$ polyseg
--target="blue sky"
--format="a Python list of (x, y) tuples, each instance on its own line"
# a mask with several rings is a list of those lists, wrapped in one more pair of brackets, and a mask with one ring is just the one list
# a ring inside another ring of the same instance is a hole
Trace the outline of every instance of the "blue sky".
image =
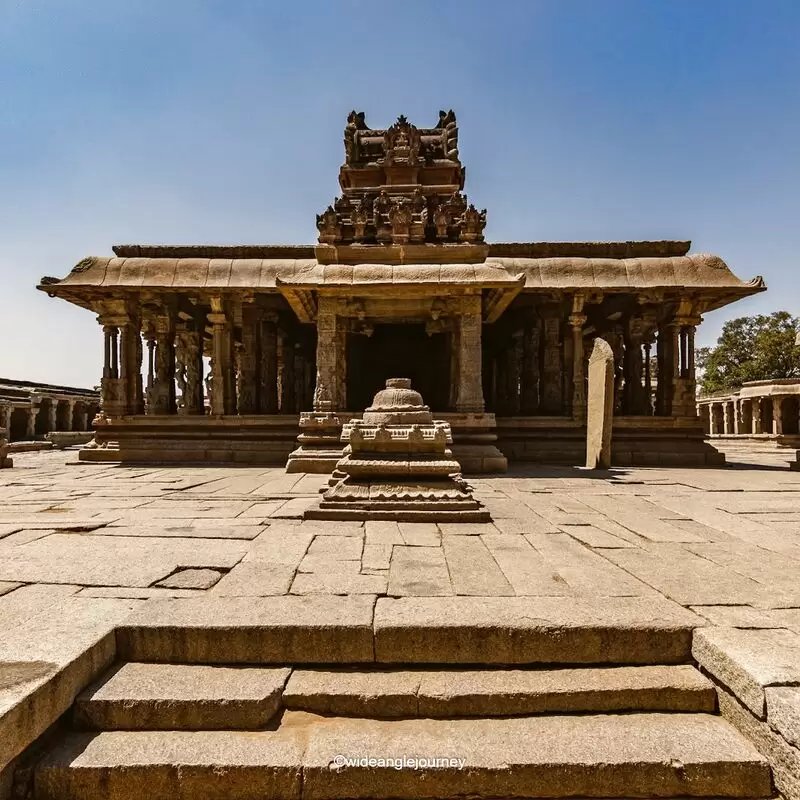
[(482, 0), (407, 0), (401, 3), (317, 0), (296, 3), (234, 0), (0, 0), (0, 375), (90, 386), (99, 380), (103, 339), (93, 315), (33, 289), (42, 274), (62, 276), (85, 254), (107, 254), (114, 243), (305, 243), (315, 239), (314, 217), (335, 195), (346, 113), (356, 107), (376, 127), (389, 124), (402, 112), (420, 126), (435, 123), (440, 107), (456, 109), (469, 198), (488, 211), (487, 237), (493, 241), (691, 238), (694, 250), (719, 253), (741, 278), (763, 273), (771, 291), (707, 316), (698, 343), (713, 343), (725, 318), (783, 308), (800, 314), (797, 237), (800, 188), (800, 4), (795, 0)]

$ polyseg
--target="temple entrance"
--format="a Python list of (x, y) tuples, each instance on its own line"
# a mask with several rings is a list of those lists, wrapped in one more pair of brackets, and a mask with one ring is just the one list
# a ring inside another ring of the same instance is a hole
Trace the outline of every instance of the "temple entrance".
[(421, 393), (426, 403), (434, 410), (445, 410), (448, 406), (450, 386), (450, 351), (448, 334), (434, 334), (430, 336), (426, 333), (424, 324), (377, 324), (371, 337), (359, 334), (348, 334), (347, 357), (347, 410), (352, 411), (363, 411), (371, 402), (376, 392), (384, 386), (387, 378), (404, 377), (411, 379), (413, 388)]

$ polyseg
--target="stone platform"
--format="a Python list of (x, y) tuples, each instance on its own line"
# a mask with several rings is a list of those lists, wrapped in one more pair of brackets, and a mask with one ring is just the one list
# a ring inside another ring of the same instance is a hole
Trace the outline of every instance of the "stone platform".
[[(778, 791), (792, 800), (800, 796), (800, 580), (800, 474), (759, 464), (705, 470), (628, 468), (598, 474), (565, 468), (535, 467), (473, 481), (476, 495), (492, 513), (492, 524), (302, 521), (327, 478), (253, 467), (139, 468), (80, 463), (75, 452), (24, 453), (0, 478), (0, 795), (11, 785), (11, 762), (70, 708), (76, 698), (116, 660), (189, 664), (249, 663), (298, 675), (285, 702), (293, 714), (325, 713), (324, 702), (346, 708), (344, 683), (334, 691), (301, 683), (301, 664), (360, 665), (378, 703), (392, 686), (376, 691), (369, 664), (391, 669), (394, 696), (437, 697), (432, 689), (402, 689), (404, 665), (429, 666), (459, 687), (448, 715), (482, 700), (484, 714), (497, 711), (510, 664), (519, 669), (624, 665), (663, 671), (605, 690), (591, 672), (581, 672), (568, 685), (594, 687), (577, 705), (556, 683), (514, 682), (522, 703), (596, 714), (598, 702), (621, 703), (617, 689), (642, 699), (633, 716), (360, 722), (362, 749), (389, 752), (390, 741), (449, 741), (474, 771), (452, 776), (449, 786), (513, 794), (536, 774), (541, 792), (556, 786), (546, 764), (556, 751), (575, 791), (622, 797), (633, 789), (627, 761), (638, 757), (640, 794), (669, 785), (669, 793), (768, 796), (771, 790), (753, 746), (769, 761)], [(130, 774), (166, 781), (170, 771), (158, 761), (164, 746), (199, 775), (212, 776), (229, 764), (244, 798), (252, 758), (278, 758), (313, 784), (336, 742), (356, 742), (354, 722), (288, 716), (275, 733), (188, 733), (180, 742), (155, 731), (72, 734), (40, 774), (42, 797), (85, 797), (123, 757), (138, 765)], [(504, 781), (494, 771), (508, 740), (562, 742), (555, 751), (525, 745)], [(717, 694), (723, 720), (710, 715), (699, 678), (662, 670), (694, 662), (703, 668)], [(393, 774), (363, 790), (421, 796), (419, 786)], [(592, 763), (618, 763), (604, 788), (584, 782)], [(672, 757), (697, 766), (683, 785), (660, 767)], [(576, 739), (609, 742), (582, 761), (566, 744)], [(364, 771), (337, 777), (337, 796), (347, 796)], [(505, 668), (497, 678), (464, 674), (476, 664)], [(484, 757), (470, 751), (469, 740), (489, 742)], [(678, 702), (694, 712), (662, 718)], [(242, 714), (251, 713), (252, 695), (244, 693)], [(134, 797), (135, 787), (120, 785), (120, 797)], [(627, 743), (625, 753), (613, 749), (620, 736)], [(309, 750), (292, 743), (308, 735)], [(184, 680), (161, 689), (178, 692)], [(88, 769), (78, 778), (70, 764)]]

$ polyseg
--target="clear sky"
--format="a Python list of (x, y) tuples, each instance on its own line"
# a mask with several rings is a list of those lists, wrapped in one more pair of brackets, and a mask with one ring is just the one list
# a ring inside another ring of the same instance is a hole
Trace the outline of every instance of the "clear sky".
[(41, 275), (63, 276), (83, 256), (108, 254), (115, 243), (310, 243), (317, 236), (313, 218), (336, 194), (346, 113), (363, 109), (374, 128), (390, 124), (402, 112), (420, 127), (436, 123), (439, 108), (456, 109), (469, 199), (488, 210), (487, 238), (493, 241), (592, 240), (691, 238), (694, 252), (711, 251), (722, 256), (740, 278), (763, 273), (771, 291), (709, 315), (700, 330), (699, 344), (713, 343), (727, 317), (783, 309), (800, 314), (797, 237), (800, 184), (800, 1), (769, 0), (369, 0), (0, 0), (0, 376), (84, 385), (98, 383), (102, 359), (102, 335), (93, 314), (34, 290)]

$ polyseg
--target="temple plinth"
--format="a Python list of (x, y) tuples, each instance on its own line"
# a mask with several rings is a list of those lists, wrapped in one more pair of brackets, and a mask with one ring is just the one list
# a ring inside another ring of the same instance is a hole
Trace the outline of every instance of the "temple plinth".
[(343, 476), (323, 496), (318, 508), (309, 509), (305, 516), (310, 519), (361, 520), (375, 519), (409, 521), (489, 521), (489, 514), (473, 496), (469, 487), (461, 477), (461, 468), (448, 447), (452, 442), (451, 426), (445, 421), (436, 421), (419, 393), (413, 390), (409, 379), (387, 379), (385, 388), (377, 393), (371, 406), (366, 409), (361, 420), (354, 420), (343, 427), (342, 440), (346, 445), (344, 455), (338, 463), (334, 474)]

